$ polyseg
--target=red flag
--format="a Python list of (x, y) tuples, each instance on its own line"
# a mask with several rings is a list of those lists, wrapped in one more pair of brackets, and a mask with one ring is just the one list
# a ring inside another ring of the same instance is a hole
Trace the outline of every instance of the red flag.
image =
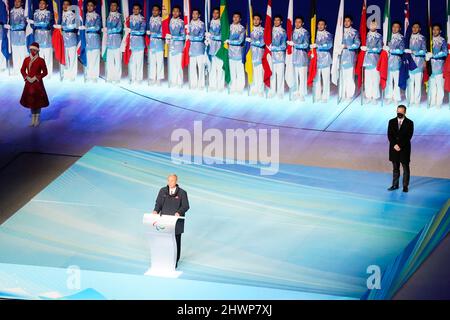
[(53, 33), (52, 36), (52, 45), (54, 49), (55, 55), (56, 60), (62, 65), (65, 65), (65, 51), (64, 42), (61, 29), (59, 28), (55, 28)]
[[(363, 3), (362, 11), (361, 16), (360, 26), (359, 30), (361, 42), (361, 46), (366, 46), (367, 30), (367, 11), (366, 0), (364, 0)], [(361, 50), (360, 51), (357, 58), (357, 62), (355, 66), (355, 75), (357, 76), (358, 80), (358, 88), (361, 88), (362, 85), (362, 81), (363, 65), (365, 57), (365, 51)]]
[(264, 82), (267, 87), (270, 87), (270, 79), (272, 75), (272, 70), (271, 66), (272, 62), (271, 51), (269, 50), (269, 46), (272, 42), (272, 10), (271, 8), (272, 4), (272, 0), (268, 0), (265, 23), (264, 36), (265, 47), (263, 56), (262, 61), (264, 72)]
[(59, 24), (61, 20), (59, 15), (60, 9), (60, 1), (53, 0), (53, 14), (55, 21), (56, 25), (60, 26), (59, 27), (54, 29), (52, 36), (52, 45), (54, 49), (55, 55), (56, 60), (62, 65), (65, 65), (65, 51), (64, 42), (62, 34), (61, 25)]
[(385, 90), (387, 84), (388, 72), (388, 53), (384, 50), (382, 50), (380, 54), (380, 58), (378, 63), (377, 66), (377, 70), (379, 71), (380, 75), (380, 85), (383, 91), (384, 90)]
[[(450, 55), (448, 55), (446, 59), (446, 61), (444, 65), (443, 74), (445, 80), (444, 84), (444, 88), (446, 92), (450, 92)], [(449, 50), (450, 48), (450, 43), (448, 46)]]
[[(132, 53), (130, 47), (130, 34), (129, 32), (126, 36), (125, 43), (125, 48), (123, 52), (123, 60), (126, 66), (127, 64), (128, 66), (130, 59)], [(130, 28), (130, 20), (129, 15), (126, 19), (125, 26), (128, 28)]]
[[(189, 35), (189, 31), (190, 13), (190, 0), (184, 0), (183, 3), (184, 18), (185, 32), (187, 36)], [(189, 57), (190, 41), (188, 38), (185, 42), (185, 45), (183, 50), (182, 65), (182, 69), (186, 68), (189, 64)]]

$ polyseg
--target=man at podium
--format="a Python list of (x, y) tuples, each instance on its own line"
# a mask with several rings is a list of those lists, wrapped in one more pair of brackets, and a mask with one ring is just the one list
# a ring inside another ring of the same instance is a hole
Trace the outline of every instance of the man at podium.
[[(189, 204), (188, 199), (187, 192), (179, 187), (177, 183), (178, 179), (177, 174), (172, 174), (168, 176), (168, 183), (166, 187), (161, 188), (159, 192), (157, 197), (153, 214), (184, 216), (189, 209)], [(175, 229), (175, 235), (177, 247), (177, 251), (176, 268), (178, 262), (180, 258), (181, 246), (181, 235), (184, 231), (184, 219), (178, 219)]]

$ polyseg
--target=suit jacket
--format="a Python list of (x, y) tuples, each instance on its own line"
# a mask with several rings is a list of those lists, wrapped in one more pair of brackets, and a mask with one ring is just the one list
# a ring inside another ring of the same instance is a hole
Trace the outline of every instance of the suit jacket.
[[(398, 119), (397, 117), (390, 120), (389, 122), (387, 134), (390, 146), (389, 147), (389, 160), (394, 161), (408, 163), (410, 162), (411, 148), (411, 140), (413, 136), (414, 130), (414, 125), (413, 121), (405, 117), (403, 121), (402, 125), (400, 129), (398, 127)], [(401, 150), (399, 152), (393, 149), (396, 144), (398, 144)]]
[[(181, 189), (177, 184), (175, 193), (172, 195), (170, 195), (169, 188), (168, 186), (161, 188), (158, 194), (155, 205), (154, 211), (166, 215), (174, 215), (178, 212), (181, 216), (185, 216), (185, 214), (189, 209), (189, 204), (186, 190)], [(184, 219), (177, 220), (175, 231), (176, 234), (180, 234), (184, 232)]]

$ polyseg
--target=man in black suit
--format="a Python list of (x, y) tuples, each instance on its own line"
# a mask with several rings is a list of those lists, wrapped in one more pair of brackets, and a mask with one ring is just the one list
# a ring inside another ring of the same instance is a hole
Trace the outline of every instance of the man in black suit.
[[(172, 215), (185, 217), (185, 213), (189, 210), (189, 204), (187, 194), (187, 192), (179, 187), (177, 183), (178, 178), (176, 174), (172, 174), (168, 176), (168, 183), (166, 187), (161, 188), (158, 194), (153, 214)], [(177, 253), (176, 268), (180, 258), (181, 246), (181, 235), (184, 231), (184, 219), (179, 219), (175, 227), (175, 235), (177, 247)]]
[(390, 146), (389, 149), (389, 159), (393, 165), (393, 181), (392, 186), (387, 190), (391, 191), (399, 189), (400, 169), (400, 164), (403, 166), (403, 192), (408, 192), (408, 189), (410, 177), (410, 167), (409, 167), (411, 151), (411, 141), (414, 131), (414, 122), (406, 117), (406, 108), (403, 104), (397, 107), (397, 117), (389, 121), (388, 129), (387, 133)]

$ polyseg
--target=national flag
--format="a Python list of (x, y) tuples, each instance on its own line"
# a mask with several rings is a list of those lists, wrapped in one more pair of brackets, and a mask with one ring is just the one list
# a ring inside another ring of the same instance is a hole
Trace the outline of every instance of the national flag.
[[(2, 53), (6, 60), (9, 60), (11, 56), (11, 52), (9, 44), (9, 40), (8, 36), (9, 34), (9, 30), (3, 29), (2, 38), (1, 55)], [(9, 22), (9, 9), (8, 0), (2, 0), (0, 3), (0, 22), (4, 24), (8, 24)]]
[[(361, 16), (359, 32), (360, 34), (361, 46), (366, 46), (367, 40), (367, 5), (366, 0), (363, 0), (363, 3)], [(365, 51), (361, 50), (360, 50), (358, 54), (357, 62), (355, 66), (355, 75), (357, 76), (358, 82), (357, 81), (358, 88), (361, 88), (363, 79), (363, 67), (365, 56)]]
[(186, 68), (189, 64), (190, 59), (189, 58), (190, 41), (188, 35), (189, 37), (189, 33), (190, 13), (190, 0), (183, 0), (184, 23), (185, 29), (185, 33), (187, 37), (184, 47), (183, 51), (182, 62), (182, 69)]
[(404, 36), (406, 37), (408, 30), (410, 22), (410, 5), (409, 0), (405, 0), (405, 7), (404, 12), (405, 16), (404, 23)]
[(86, 45), (86, 36), (84, 22), (84, 0), (78, 0), (79, 23), (80, 27), (78, 31), (79, 34), (77, 46), (77, 51), (78, 57), (80, 61), (83, 66), (87, 66)]
[[(166, 35), (170, 34), (170, 30), (169, 26), (170, 22), (170, 15), (171, 7), (170, 0), (162, 0), (162, 38), (165, 39)], [(168, 58), (168, 44), (166, 43), (164, 47), (164, 56)]]
[(391, 20), (390, 11), (390, 0), (385, 0), (384, 16), (383, 21), (383, 42), (385, 46), (387, 46), (391, 38), (391, 23), (390, 18)]
[(220, 0), (220, 13), (221, 35), (221, 48), (217, 51), (216, 56), (218, 59), (222, 60), (223, 64), (224, 76), (226, 84), (230, 83), (231, 79), (229, 63), (228, 48), (228, 44), (224, 42), (229, 39), (230, 27), (228, 15), (227, 0)]
[[(26, 30), (25, 28), (26, 41), (27, 49), (34, 41), (34, 36), (33, 29), (30, 23), (27, 23)], [(33, 20), (34, 11), (33, 8), (33, 1), (31, 0), (26, 0), (24, 13), (26, 18)]]
[[(143, 12), (144, 20), (148, 25), (151, 14), (151, 7), (149, 3), (149, 0), (143, 0)], [(145, 34), (144, 38), (145, 42), (145, 52), (147, 52), (147, 48), (149, 47), (150, 43), (150, 38), (148, 34)]]
[[(209, 32), (210, 17), (210, 9), (211, 7), (210, 0), (205, 0), (205, 7), (204, 11), (205, 19), (205, 31), (208, 32)], [(206, 45), (205, 47), (205, 51), (204, 56), (205, 54), (205, 59), (206, 63), (205, 68), (208, 72), (211, 68), (211, 56), (208, 54), (209, 50), (209, 45)]]
[[(309, 51), (308, 55), (310, 58), (309, 70), (308, 75), (307, 84), (310, 88), (312, 86), (317, 73), (317, 49), (315, 48)], [(316, 0), (311, 0), (311, 25), (310, 23), (311, 29), (311, 44), (315, 44), (316, 40), (317, 17), (316, 5)]]
[(101, 54), (104, 61), (106, 61), (107, 53), (107, 36), (108, 34), (106, 29), (107, 25), (107, 20), (109, 13), (109, 4), (108, 0), (101, 0), (101, 9), (102, 25), (103, 29), (102, 38), (102, 49)]
[(339, 76), (340, 62), (340, 58), (341, 52), (340, 48), (343, 44), (344, 30), (344, 0), (340, 0), (340, 4), (338, 12), (338, 16), (337, 20), (335, 33), (334, 38), (334, 46), (335, 50), (333, 52), (332, 62), (331, 75), (331, 80), (333, 84), (338, 85)]
[[(380, 85), (383, 91), (386, 88), (388, 72), (388, 53), (384, 50), (382, 50), (380, 56), (379, 63), (378, 61), (377, 69), (380, 73)], [(384, 13), (383, 28), (383, 42), (385, 46), (387, 46), (391, 38), (390, 13), (390, 0), (386, 0), (385, 3)]]
[[(448, 55), (444, 66), (444, 72), (443, 70), (445, 82), (444, 83), (444, 87), (446, 92), (450, 92), (450, 55)], [(446, 1), (447, 21), (447, 43), (449, 50), (450, 48), (450, 0)]]
[(61, 14), (60, 16), (61, 8), (61, 0), (52, 0), (53, 6), (53, 15), (56, 25), (60, 27), (54, 29), (52, 36), (52, 44), (55, 54), (55, 58), (61, 65), (65, 65), (65, 50), (61, 27)]
[[(432, 28), (431, 9), (431, 5), (430, 0), (428, 0), (427, 3), (427, 31), (429, 40), (428, 45), (428, 51), (432, 53), (433, 42), (432, 37), (433, 39), (432, 32)], [(427, 91), (428, 89), (428, 82), (432, 71), (431, 68), (431, 61), (427, 61), (424, 65), (423, 76), (423, 82), (425, 85)]]
[(125, 31), (123, 39), (121, 45), (121, 52), (123, 52), (123, 61), (125, 65), (128, 65), (130, 58), (132, 54), (130, 47), (130, 34), (129, 30), (130, 26), (129, 5), (129, 1), (127, 0), (121, 0), (122, 12), (123, 17), (124, 21), (124, 24), (127, 30)]
[[(289, 88), (292, 88), (294, 85), (294, 77), (293, 54), (293, 47), (288, 45), (286, 51), (286, 61), (285, 66), (286, 64), (285, 73), (285, 80)], [(293, 27), (293, 0), (289, 0), (288, 8), (287, 21), (286, 27), (287, 39), (288, 41), (292, 41)]]
[[(250, 47), (250, 43), (246, 40), (243, 52), (243, 57), (242, 61), (244, 65), (245, 72), (247, 73), (247, 78), (249, 86), (253, 81), (253, 73), (252, 56), (252, 52)], [(248, 4), (246, 12), (246, 19), (244, 23), (246, 27), (246, 37), (250, 37), (250, 35), (253, 29), (253, 12), (251, 2), (251, 0), (248, 0)]]
[(272, 0), (268, 0), (265, 23), (264, 34), (264, 38), (265, 46), (263, 55), (262, 59), (262, 63), (264, 72), (264, 82), (266, 86), (270, 88), (270, 81), (272, 74), (272, 58), (271, 51), (268, 49), (272, 42)]

